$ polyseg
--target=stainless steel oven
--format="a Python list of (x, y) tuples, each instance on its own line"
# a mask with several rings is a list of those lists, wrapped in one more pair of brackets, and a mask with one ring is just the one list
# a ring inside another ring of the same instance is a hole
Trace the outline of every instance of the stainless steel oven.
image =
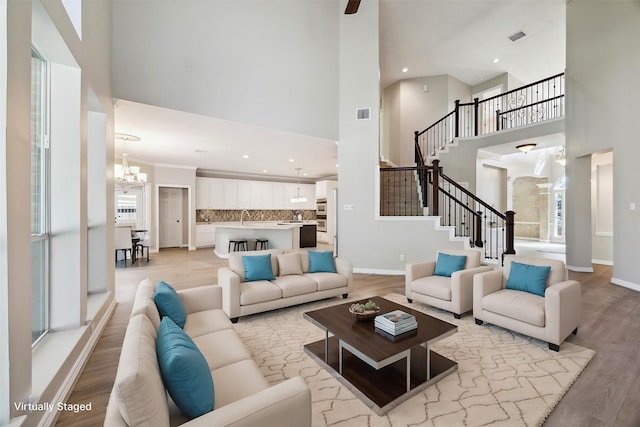
[(326, 222), (327, 222), (326, 218), (319, 218), (316, 220), (317, 224), (317, 231), (320, 232), (327, 232), (327, 226)]
[(327, 212), (327, 203), (326, 199), (319, 199), (317, 200), (316, 215), (319, 217), (326, 217), (328, 213)]

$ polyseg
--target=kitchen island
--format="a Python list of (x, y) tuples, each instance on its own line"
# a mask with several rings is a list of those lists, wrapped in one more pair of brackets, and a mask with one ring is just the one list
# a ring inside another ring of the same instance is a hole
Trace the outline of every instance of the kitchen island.
[(247, 240), (249, 249), (253, 249), (255, 240), (261, 238), (269, 240), (269, 248), (292, 250), (300, 249), (300, 229), (305, 223), (244, 222), (243, 224), (239, 223), (227, 224), (217, 224), (215, 234), (215, 246), (214, 253), (219, 257), (224, 258), (228, 258), (229, 240), (234, 239), (243, 239)]

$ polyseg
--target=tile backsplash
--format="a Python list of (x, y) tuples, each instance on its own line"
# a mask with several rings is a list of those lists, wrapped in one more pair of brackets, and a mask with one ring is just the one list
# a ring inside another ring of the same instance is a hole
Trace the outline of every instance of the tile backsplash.
[[(244, 214), (244, 221), (286, 221), (298, 219), (297, 215), (302, 215), (302, 220), (316, 220), (316, 210), (246, 210), (250, 215)], [(196, 210), (196, 222), (239, 222), (242, 210), (211, 210), (206, 209), (202, 210)]]

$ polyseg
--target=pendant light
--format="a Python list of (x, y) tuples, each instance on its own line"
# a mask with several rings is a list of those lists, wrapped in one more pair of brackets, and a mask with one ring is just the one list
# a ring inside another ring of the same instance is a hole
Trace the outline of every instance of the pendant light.
[(305, 203), (307, 202), (307, 198), (303, 196), (300, 196), (300, 172), (301, 168), (296, 168), (297, 174), (297, 192), (296, 197), (291, 198), (290, 201), (292, 203)]

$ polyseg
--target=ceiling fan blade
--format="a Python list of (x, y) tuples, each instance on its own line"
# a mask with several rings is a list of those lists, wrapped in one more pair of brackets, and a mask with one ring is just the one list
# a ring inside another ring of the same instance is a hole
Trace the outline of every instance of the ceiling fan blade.
[(361, 0), (348, 0), (348, 2), (345, 10), (345, 14), (354, 14), (358, 11), (359, 5)]

